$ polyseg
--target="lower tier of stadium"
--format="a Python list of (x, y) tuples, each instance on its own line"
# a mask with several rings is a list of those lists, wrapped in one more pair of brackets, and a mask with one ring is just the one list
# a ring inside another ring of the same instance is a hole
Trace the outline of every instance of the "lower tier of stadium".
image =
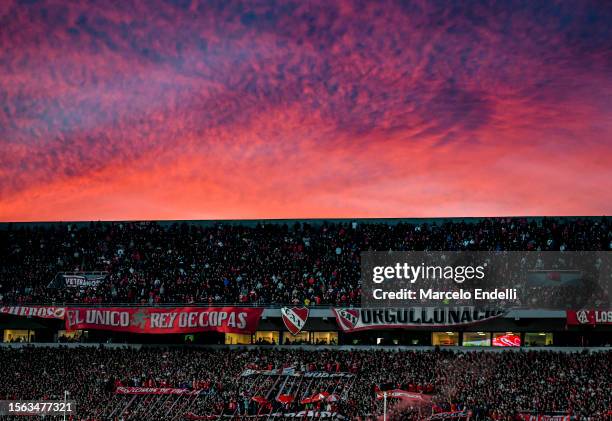
[(221, 419), (248, 420), (309, 419), (383, 420), (383, 412), (388, 420), (435, 420), (439, 419), (472, 420), (609, 420), (612, 413), (612, 350), (608, 348), (536, 350), (490, 348), (483, 350), (460, 348), (451, 349), (300, 346), (170, 346), (75, 344), (4, 344), (0, 349), (0, 400), (73, 400), (77, 409), (72, 420), (176, 420)]

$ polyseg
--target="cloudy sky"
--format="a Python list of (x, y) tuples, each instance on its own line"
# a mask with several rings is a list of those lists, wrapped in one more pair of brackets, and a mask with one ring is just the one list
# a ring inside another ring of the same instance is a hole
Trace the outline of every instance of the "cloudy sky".
[(407, 2), (339, 1), (66, 1), (0, 0), (0, 220), (197, 219), (240, 218), (484, 216), (519, 215), (611, 215), (612, 211), (612, 3), (603, 1), (507, 1), (485, 2), (417, 1)]

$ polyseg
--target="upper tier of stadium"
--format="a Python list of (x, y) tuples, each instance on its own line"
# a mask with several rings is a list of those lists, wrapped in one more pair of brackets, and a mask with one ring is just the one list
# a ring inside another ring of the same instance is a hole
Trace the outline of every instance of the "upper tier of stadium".
[[(0, 304), (55, 303), (115, 303), (148, 304), (175, 303), (274, 305), (351, 305), (360, 303), (360, 252), (371, 250), (506, 250), (510, 251), (533, 250), (577, 250), (612, 251), (612, 220), (608, 217), (548, 218), (488, 218), (454, 219), (212, 221), (158, 222), (82, 222), (76, 223), (0, 224)], [(103, 283), (94, 288), (48, 288), (58, 273), (102, 271), (107, 275)]]

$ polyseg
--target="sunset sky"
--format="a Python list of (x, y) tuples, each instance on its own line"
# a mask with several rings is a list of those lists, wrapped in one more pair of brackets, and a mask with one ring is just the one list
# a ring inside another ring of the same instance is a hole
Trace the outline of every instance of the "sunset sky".
[(612, 207), (612, 1), (569, 1), (473, 2), (429, 1), (399, 2), (351, 1), (71, 1), (1, 0), (0, 5), (0, 221), (62, 220), (488, 216), (521, 215), (611, 215)]

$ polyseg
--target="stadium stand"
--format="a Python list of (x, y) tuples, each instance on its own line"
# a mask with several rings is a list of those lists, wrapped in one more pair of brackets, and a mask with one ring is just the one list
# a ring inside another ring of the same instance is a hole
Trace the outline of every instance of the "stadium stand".
[[(567, 311), (517, 308), (471, 323), (395, 326), (370, 320), (372, 330), (358, 331), (352, 319), (365, 323), (373, 309), (360, 308), (360, 253), (373, 250), (578, 251), (612, 251), (612, 224), (605, 218), (504, 218), (424, 220), (161, 222), (2, 224), (0, 228), (0, 320), (5, 343), (0, 346), (0, 400), (63, 399), (65, 391), (78, 409), (72, 421), (173, 420), (268, 420), (299, 419), (378, 420), (386, 410), (387, 420), (603, 421), (612, 419), (612, 361), (609, 301), (591, 301), (593, 289), (561, 287), (561, 301), (594, 303), (592, 307), (566, 307)], [(195, 314), (209, 325), (199, 330), (153, 328), (151, 320), (162, 312), (179, 317)], [(304, 315), (297, 328), (286, 321), (286, 311)], [(227, 319), (245, 317), (243, 329), (231, 329)], [(73, 275), (79, 287), (57, 286)], [(127, 325), (114, 330), (124, 319)]]
[[(101, 346), (69, 348), (27, 347), (15, 349), (0, 349), (2, 373), (0, 391), (2, 399), (62, 399), (64, 390), (68, 390), (70, 399), (76, 400), (80, 420), (133, 419), (288, 419), (277, 414), (292, 414), (310, 410), (318, 414), (301, 419), (325, 418), (329, 414), (336, 414), (338, 419), (373, 419), (382, 412), (382, 401), (376, 398), (378, 391), (401, 390), (423, 397), (428, 405), (406, 405), (406, 401), (389, 398), (390, 420), (442, 419), (440, 414), (455, 414), (454, 419), (491, 420), (519, 420), (521, 414), (534, 413), (572, 414), (572, 418), (591, 421), (608, 419), (612, 401), (612, 352), (486, 351), (474, 352), (394, 350), (305, 350), (299, 349), (111, 348)], [(181, 389), (181, 394), (163, 394), (158, 391)], [(128, 394), (146, 389), (149, 395)]]
[[(0, 304), (53, 303), (133, 303), (146, 304), (169, 303), (240, 303), (244, 304), (347, 305), (360, 303), (359, 275), (360, 271), (360, 252), (368, 250), (612, 250), (612, 230), (609, 218), (552, 218), (530, 219), (491, 218), (470, 220), (416, 222), (412, 221), (354, 222), (315, 221), (311, 222), (227, 223), (223, 224), (134, 222), (75, 224), (4, 225), (0, 231)], [(51, 289), (47, 286), (59, 272), (77, 272), (101, 271), (109, 274), (108, 280), (96, 288), (79, 289)]]

